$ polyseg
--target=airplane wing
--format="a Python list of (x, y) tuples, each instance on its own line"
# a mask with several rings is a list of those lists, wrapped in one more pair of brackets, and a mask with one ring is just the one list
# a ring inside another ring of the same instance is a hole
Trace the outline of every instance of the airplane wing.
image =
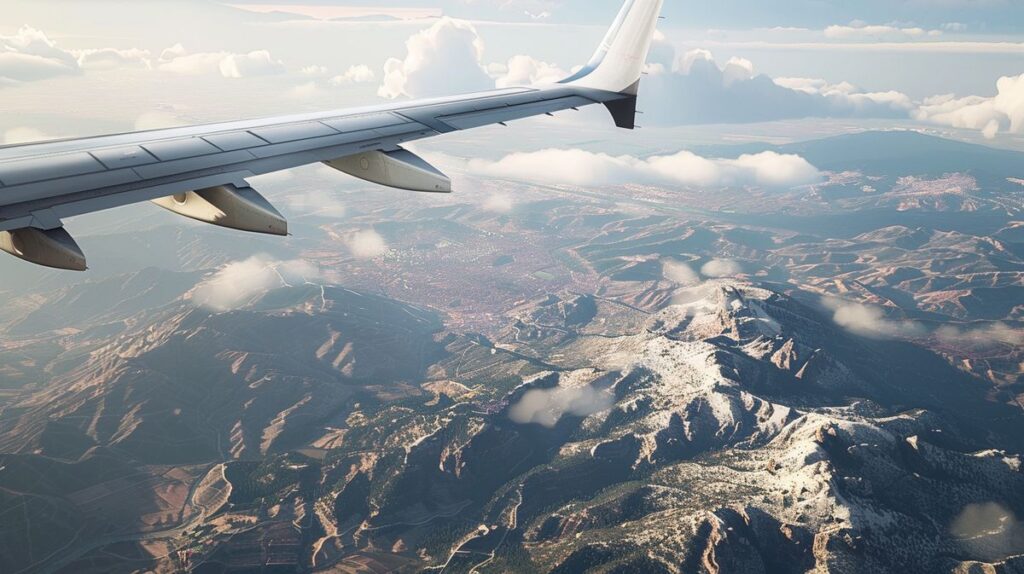
[(287, 235), (286, 219), (245, 181), (249, 177), (319, 162), (368, 181), (413, 191), (450, 192), (450, 179), (400, 144), (446, 133), (597, 104), (607, 106), (617, 126), (633, 129), (638, 85), (664, 0), (627, 0), (592, 60), (573, 76), (551, 86), (514, 88), (365, 108), (0, 147), (0, 249), (39, 265), (72, 270), (86, 270), (86, 257), (62, 225), (62, 219), (146, 200), (187, 217), (244, 231)]

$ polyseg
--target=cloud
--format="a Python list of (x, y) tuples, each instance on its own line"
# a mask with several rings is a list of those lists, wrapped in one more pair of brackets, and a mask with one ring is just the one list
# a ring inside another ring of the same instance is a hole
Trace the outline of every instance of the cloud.
[(667, 280), (685, 286), (693, 286), (701, 283), (701, 278), (688, 264), (671, 259), (667, 259), (662, 262), (662, 269), (663, 277)]
[(506, 194), (496, 193), (487, 197), (482, 204), (481, 207), (486, 211), (497, 213), (508, 213), (512, 211), (514, 204), (511, 197)]
[(1000, 345), (1019, 346), (1024, 345), (1024, 331), (1000, 322), (968, 326), (946, 325), (932, 329), (918, 322), (907, 320), (896, 320), (887, 318), (884, 310), (877, 306), (855, 303), (832, 297), (824, 297), (822, 303), (833, 312), (833, 319), (836, 324), (853, 333), (864, 336), (881, 339), (914, 338), (933, 336), (941, 343), (955, 348), (975, 347), (986, 348)]
[(825, 306), (833, 311), (833, 321), (841, 327), (855, 334), (868, 337), (881, 339), (918, 337), (926, 334), (926, 329), (916, 322), (903, 320), (891, 320), (887, 318), (883, 309), (879, 307), (850, 302), (835, 298), (827, 297), (821, 301)]
[(848, 25), (833, 25), (826, 28), (823, 33), (827, 38), (847, 40), (852, 39), (897, 40), (935, 38), (943, 35), (943, 30), (928, 30), (918, 27), (902, 27), (891, 25), (871, 25), (861, 22), (855, 22)]
[[(822, 180), (822, 173), (800, 156), (766, 152), (742, 156), (736, 159), (708, 159), (686, 151), (667, 156), (654, 156), (644, 159), (631, 156), (615, 156), (576, 149), (547, 149), (534, 152), (512, 154), (496, 161), (477, 159), (464, 160), (462, 167), (472, 173), (484, 176), (579, 185), (615, 185), (629, 183), (640, 183), (720, 187), (754, 185), (770, 187), (791, 187), (814, 183)], [(449, 157), (443, 161), (459, 162)]]
[(935, 335), (941, 342), (951, 345), (958, 345), (969, 344), (984, 347), (999, 345), (1024, 346), (1024, 331), (1013, 328), (1003, 323), (995, 323), (982, 326), (963, 328), (955, 326), (943, 326), (936, 330)]
[(866, 92), (849, 83), (832, 84), (818, 79), (782, 79), (778, 80), (759, 74), (751, 61), (734, 57), (720, 66), (710, 51), (697, 49), (674, 57), (670, 66), (666, 66), (667, 54), (660, 55), (661, 63), (651, 68), (640, 97), (646, 121), (662, 125), (672, 125), (756, 122), (809, 117), (908, 117), (914, 106), (911, 98), (899, 92)]
[(377, 79), (375, 73), (366, 65), (353, 65), (348, 68), (344, 74), (334, 76), (328, 82), (335, 87), (374, 82)]
[(352, 232), (343, 238), (343, 240), (349, 250), (354, 257), (361, 259), (370, 259), (378, 257), (387, 252), (388, 248), (384, 238), (378, 233), (371, 229)]
[(915, 106), (914, 102), (905, 94), (896, 91), (874, 92), (862, 92), (855, 86), (847, 82), (832, 84), (820, 79), (796, 78), (778, 78), (773, 81), (778, 85), (796, 91), (823, 98), (832, 106), (839, 110), (844, 110), (850, 114), (868, 117), (876, 115), (886, 115), (890, 112), (900, 115), (909, 113)]
[(80, 72), (78, 61), (74, 55), (60, 48), (42, 32), (29, 26), (24, 26), (11, 36), (0, 36), (0, 86), (40, 80), (66, 75), (72, 75)]
[(656, 30), (652, 41), (647, 60), (648, 65), (646, 71), (649, 73), (663, 73), (672, 69), (676, 56), (676, 49), (663, 33), (659, 30)]
[(735, 261), (730, 259), (713, 259), (702, 265), (701, 272), (705, 277), (716, 278), (732, 277), (742, 273), (743, 269), (742, 265)]
[(306, 260), (292, 260), (286, 261), (276, 260), (264, 255), (258, 255), (245, 260), (229, 263), (198, 285), (193, 291), (191, 296), (193, 303), (213, 311), (222, 312), (238, 309), (248, 304), (253, 298), (273, 289), (307, 282), (320, 276), (320, 271), (316, 266)]
[(1024, 133), (1024, 74), (1017, 76), (1008, 76), (1000, 78), (997, 82), (997, 93), (994, 97), (972, 96), (958, 98), (952, 95), (937, 96), (926, 100), (913, 115), (917, 120), (960, 128), (979, 130), (990, 140), (1001, 132), (1017, 134)]
[(106, 70), (124, 68), (134, 68), (147, 69), (151, 68), (151, 54), (148, 50), (132, 49), (99, 48), (76, 51), (78, 65), (85, 70)]
[(180, 43), (162, 52), (157, 65), (158, 69), (172, 73), (197, 75), (218, 73), (226, 78), (238, 78), (269, 75), (283, 73), (285, 68), (282, 62), (273, 58), (267, 50), (258, 50), (243, 54), (220, 52), (190, 53)]
[(966, 540), (989, 537), (1004, 532), (1018, 522), (1012, 511), (996, 502), (988, 502), (977, 504), (970, 504), (966, 506), (950, 525), (950, 533), (957, 538)]
[(376, 79), (376, 75), (367, 65), (352, 65), (344, 74), (336, 75), (326, 80), (321, 78), (327, 74), (326, 68), (315, 66), (305, 68), (299, 73), (304, 76), (314, 78), (289, 89), (285, 94), (291, 98), (304, 99), (327, 96), (330, 88), (346, 87), (360, 84), (373, 83)]
[(745, 271), (739, 262), (729, 259), (713, 259), (705, 263), (701, 268), (699, 273), (689, 265), (672, 259), (665, 259), (662, 263), (662, 272), (665, 279), (672, 282), (677, 286), (671, 296), (671, 305), (681, 308), (688, 315), (701, 311), (710, 311), (715, 307), (711, 302), (721, 282), (716, 280), (736, 277)]
[(379, 96), (392, 99), (403, 97), (427, 97), (482, 90), (493, 87), (494, 83), (482, 63), (484, 44), (473, 25), (465, 21), (444, 17), (430, 27), (411, 36), (406, 43), (407, 54), (404, 59), (391, 58), (386, 62), (383, 82), (378, 91)]
[(536, 389), (528, 391), (509, 411), (509, 418), (518, 424), (528, 424), (535, 423), (550, 428), (555, 426), (564, 415), (583, 417), (598, 413), (611, 407), (614, 401), (609, 393), (588, 386), (579, 388), (558, 387), (550, 389)]
[(554, 83), (569, 76), (569, 72), (563, 70), (556, 65), (540, 61), (526, 55), (516, 55), (509, 59), (508, 63), (499, 70), (495, 82), (496, 88), (504, 88), (516, 86), (523, 86), (547, 84)]
[(309, 65), (301, 68), (299, 73), (302, 75), (314, 77), (322, 77), (328, 75), (328, 70), (326, 67), (318, 65)]
[(267, 50), (258, 50), (243, 54), (230, 54), (224, 57), (219, 63), (219, 68), (222, 75), (227, 78), (238, 78), (269, 75), (283, 73), (285, 69), (282, 62), (273, 58)]

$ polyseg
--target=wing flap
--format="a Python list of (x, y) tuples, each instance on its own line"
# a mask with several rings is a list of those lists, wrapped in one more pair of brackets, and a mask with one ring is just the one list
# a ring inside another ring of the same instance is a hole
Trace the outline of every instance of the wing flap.
[(250, 133), (272, 144), (285, 143), (293, 141), (336, 135), (338, 131), (321, 122), (308, 122), (304, 123), (290, 124), (249, 130)]
[(146, 143), (141, 146), (162, 162), (166, 162), (220, 153), (220, 149), (199, 137), (188, 138)]
[(109, 170), (134, 167), (160, 161), (156, 157), (149, 153), (139, 146), (128, 146), (119, 148), (99, 150), (90, 153)]
[(321, 122), (342, 133), (357, 132), (380, 127), (384, 127), (403, 124), (411, 121), (409, 119), (393, 113), (377, 113), (351, 117), (344, 117), (325, 120)]

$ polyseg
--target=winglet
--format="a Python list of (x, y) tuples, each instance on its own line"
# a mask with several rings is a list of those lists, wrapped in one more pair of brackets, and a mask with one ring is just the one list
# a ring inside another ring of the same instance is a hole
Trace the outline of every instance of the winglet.
[(664, 0), (626, 0), (616, 19), (593, 57), (581, 70), (560, 83), (622, 94), (624, 98), (605, 103), (619, 127), (634, 128), (636, 100), (640, 80), (654, 36)]

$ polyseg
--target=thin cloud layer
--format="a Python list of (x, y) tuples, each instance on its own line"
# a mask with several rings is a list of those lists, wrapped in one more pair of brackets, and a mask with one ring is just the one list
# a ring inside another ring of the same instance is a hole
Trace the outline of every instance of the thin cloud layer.
[(554, 427), (566, 415), (585, 417), (606, 410), (614, 404), (611, 394), (588, 386), (579, 388), (556, 387), (551, 389), (536, 389), (528, 391), (509, 411), (509, 418), (519, 424), (538, 424), (550, 428)]
[(1015, 329), (1004, 323), (995, 323), (981, 326), (963, 328), (955, 326), (945, 326), (936, 330), (935, 335), (942, 342), (946, 344), (960, 344), (967, 343), (983, 347), (997, 345), (1024, 346), (1024, 331)]
[(926, 329), (917, 323), (912, 321), (888, 319), (883, 309), (879, 307), (851, 302), (836, 298), (826, 297), (821, 301), (825, 306), (833, 311), (833, 321), (839, 326), (855, 334), (872, 338), (888, 339), (917, 337), (926, 334)]
[(514, 207), (514, 203), (511, 197), (507, 194), (495, 193), (486, 198), (481, 205), (484, 210), (494, 213), (508, 213), (512, 211)]
[(337, 193), (321, 189), (314, 189), (290, 193), (284, 197), (284, 202), (290, 212), (307, 215), (316, 214), (324, 217), (335, 218), (343, 217), (346, 212), (346, 206)]
[(897, 40), (935, 38), (943, 35), (943, 31), (937, 29), (927, 30), (920, 27), (902, 27), (894, 25), (873, 25), (863, 22), (855, 21), (848, 25), (830, 25), (824, 31), (825, 38), (846, 40), (855, 39), (882, 40)]
[(933, 337), (943, 344), (960, 347), (965, 345), (984, 348), (999, 345), (1019, 346), (1024, 344), (1024, 331), (1012, 327), (1004, 323), (993, 323), (963, 326), (947, 325), (932, 329), (916, 321), (895, 319), (889, 319), (883, 309), (877, 306), (855, 303), (832, 297), (826, 297), (821, 301), (825, 307), (833, 311), (833, 322), (848, 331), (858, 335), (879, 339), (891, 339)]
[(555, 183), (579, 185), (615, 185), (629, 183), (641, 183), (716, 187), (753, 185), (768, 187), (792, 187), (816, 183), (822, 179), (821, 172), (800, 156), (770, 152), (742, 156), (736, 159), (708, 159), (686, 151), (667, 156), (655, 156), (643, 159), (632, 156), (615, 156), (576, 149), (549, 149), (533, 152), (512, 154), (496, 161), (479, 159), (459, 160), (447, 157), (443, 161), (461, 163), (464, 169), (477, 175), (521, 180), (525, 179)]

